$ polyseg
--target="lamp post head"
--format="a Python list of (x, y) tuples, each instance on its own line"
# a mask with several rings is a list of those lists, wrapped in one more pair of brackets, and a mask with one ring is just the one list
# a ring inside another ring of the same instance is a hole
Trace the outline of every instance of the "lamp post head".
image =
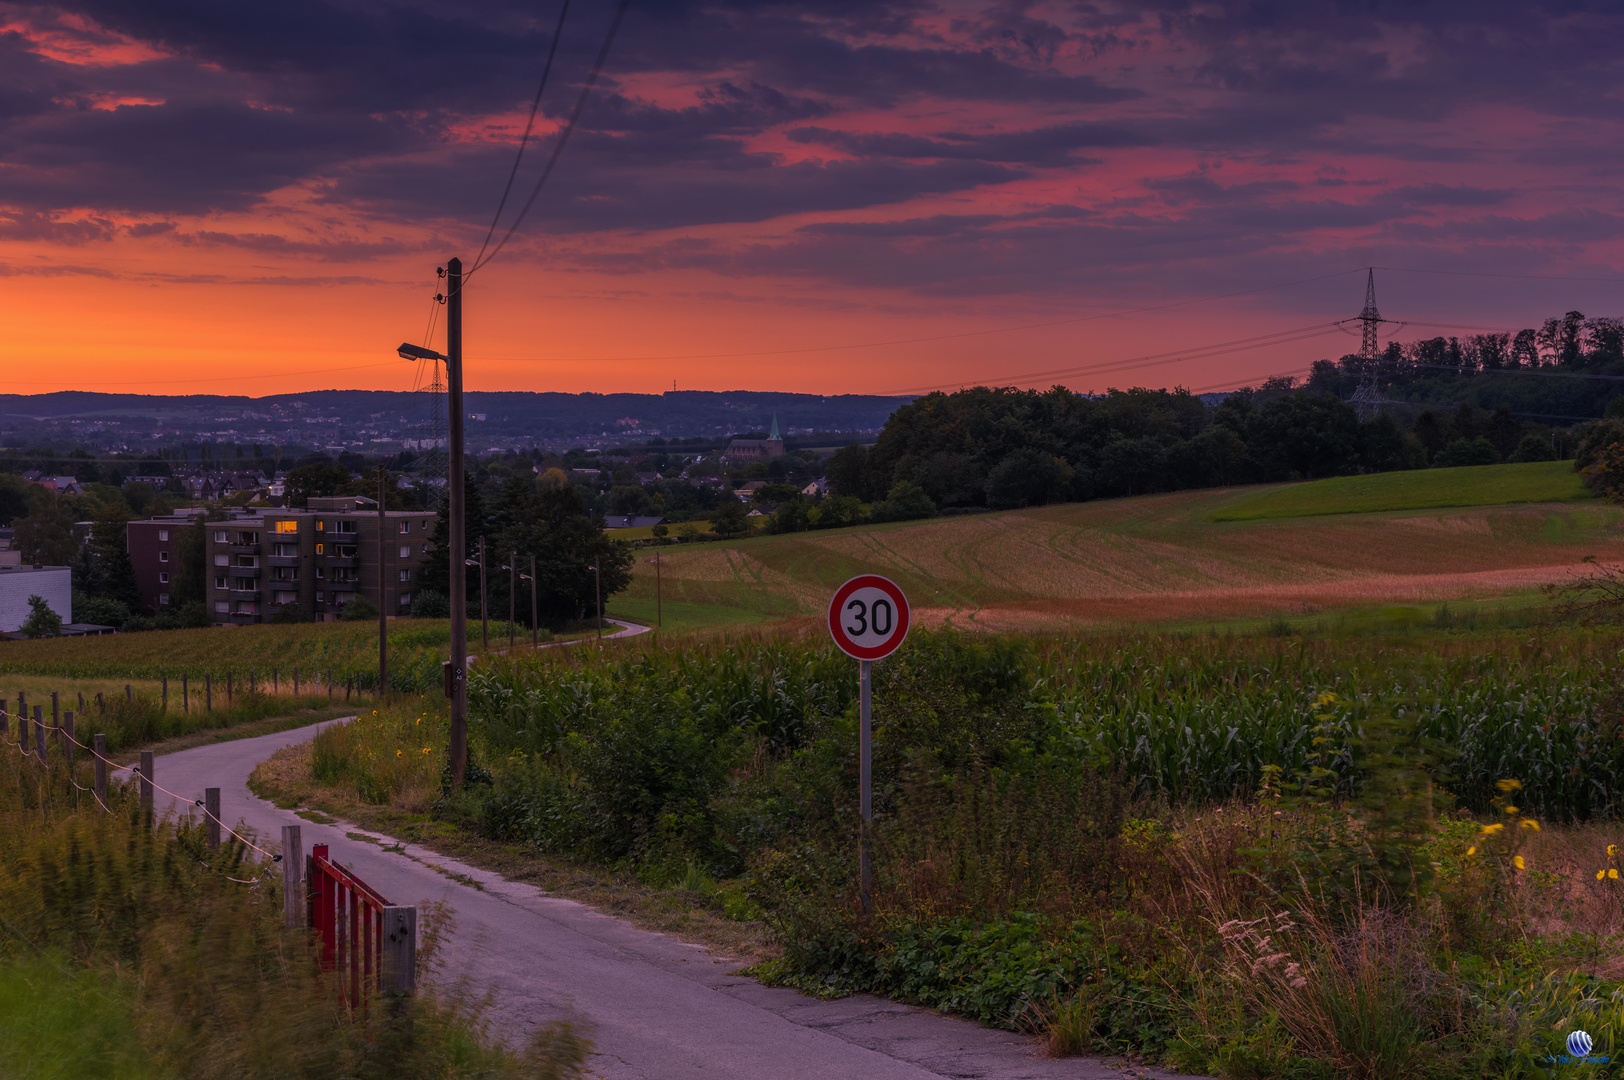
[(397, 350), (398, 357), (408, 360), (435, 360), (444, 362), (448, 359), (441, 353), (407, 343), (402, 343)]

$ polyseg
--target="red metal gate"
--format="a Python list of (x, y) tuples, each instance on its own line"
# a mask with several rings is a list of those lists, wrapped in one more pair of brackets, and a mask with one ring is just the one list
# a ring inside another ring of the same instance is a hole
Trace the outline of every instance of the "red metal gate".
[(323, 970), (340, 972), (351, 1008), (361, 1009), (377, 989), (379, 961), (382, 949), (382, 909), (391, 905), (388, 900), (345, 869), (329, 860), (329, 845), (313, 845), (308, 867), (309, 924), (320, 940)]

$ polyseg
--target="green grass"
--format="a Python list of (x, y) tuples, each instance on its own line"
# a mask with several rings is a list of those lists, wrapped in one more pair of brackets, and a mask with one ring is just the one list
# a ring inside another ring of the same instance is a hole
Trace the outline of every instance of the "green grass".
[(36, 954), (22, 956), (0, 966), (0, 1075), (17, 1080), (136, 1080), (153, 1074), (140, 1049), (130, 985), (95, 969), (73, 968), (57, 959)]
[(1214, 521), (1238, 521), (1437, 508), (1576, 501), (1592, 497), (1569, 462), (1557, 461), (1419, 470), (1333, 478), (1277, 488), (1222, 508), (1213, 515)]
[[(667, 600), (659, 606), (660, 619), (658, 629), (666, 631), (689, 631), (731, 626), (754, 626), (769, 620), (782, 613), (734, 607), (723, 604), (688, 602)], [(605, 610), (609, 616), (656, 626), (656, 601), (651, 597), (617, 597)]]

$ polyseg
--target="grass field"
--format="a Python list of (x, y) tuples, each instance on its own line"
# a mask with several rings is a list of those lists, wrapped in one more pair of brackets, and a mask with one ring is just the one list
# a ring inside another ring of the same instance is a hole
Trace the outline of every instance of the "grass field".
[[(1285, 487), (1207, 490), (661, 549), (661, 594), (680, 627), (743, 625), (822, 613), (834, 587), (857, 572), (883, 573), (904, 586), (921, 623), (1001, 630), (1244, 620), (1402, 606), (1431, 610), (1442, 602), (1504, 602), (1525, 606), (1542, 584), (1565, 578), (1585, 557), (1624, 558), (1623, 513), (1602, 501), (1584, 499), (1568, 465), (1553, 463), (1392, 474), (1346, 481), (1367, 485), (1364, 496), (1339, 495), (1343, 508), (1394, 507), (1383, 513), (1325, 513), (1330, 497), (1313, 494), (1329, 481)], [(631, 589), (612, 603), (610, 609), (651, 618), (656, 585), (652, 552), (640, 551)], [(1461, 506), (1420, 506), (1452, 490), (1484, 503)], [(1292, 497), (1303, 507), (1299, 517), (1282, 516)]]
[(1569, 462), (1558, 461), (1409, 471), (1333, 478), (1273, 488), (1251, 499), (1225, 507), (1213, 514), (1216, 521), (1234, 521), (1454, 507), (1566, 502), (1593, 498)]

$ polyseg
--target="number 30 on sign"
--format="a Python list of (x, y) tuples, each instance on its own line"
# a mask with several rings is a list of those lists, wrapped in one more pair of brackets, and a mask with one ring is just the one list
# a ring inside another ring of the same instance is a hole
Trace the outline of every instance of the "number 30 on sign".
[(860, 575), (849, 580), (837, 590), (831, 602), (828, 615), (830, 631), (837, 645), (846, 653), (856, 659), (870, 661), (887, 656), (903, 643), (910, 624), (910, 609), (902, 590), (890, 580), (877, 575)]

